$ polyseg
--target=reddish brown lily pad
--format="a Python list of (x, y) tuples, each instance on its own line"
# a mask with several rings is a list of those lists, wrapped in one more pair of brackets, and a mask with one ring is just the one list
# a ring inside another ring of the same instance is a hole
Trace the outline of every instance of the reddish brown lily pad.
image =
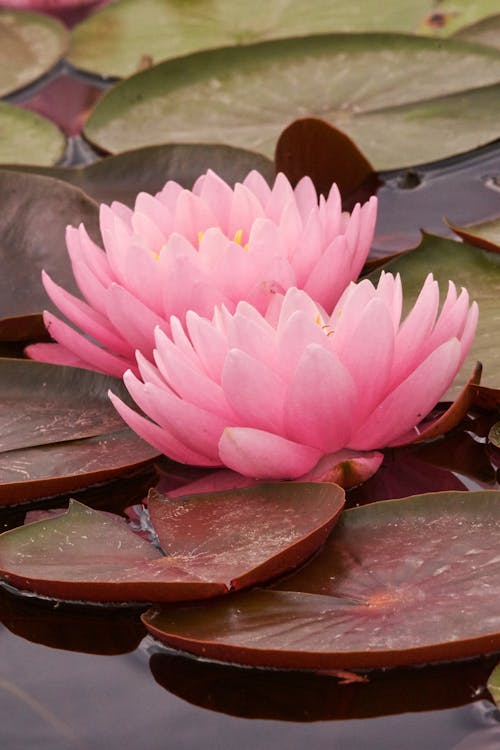
[(176, 499), (153, 495), (151, 499), (152, 519), (166, 554), (132, 531), (122, 518), (99, 512), (73, 501), (65, 514), (23, 526), (0, 535), (0, 575), (4, 582), (18, 589), (53, 598), (75, 601), (105, 602), (173, 601), (208, 598), (275, 577), (300, 564), (323, 543), (335, 523), (344, 503), (344, 492), (338, 487), (328, 484), (277, 483), (257, 486), (224, 493), (213, 493)]
[(254, 590), (205, 607), (195, 606), (153, 607), (142, 618), (151, 633), (167, 644), (209, 658), (245, 664), (277, 667), (323, 669), (380, 667), (449, 660), (500, 649), (500, 556), (497, 549), (500, 530), (500, 491), (438, 493), (376, 503), (345, 512), (322, 552), (302, 569), (269, 590)]
[(0, 278), (0, 340), (25, 340), (37, 337), (43, 327), (40, 313), (45, 309), (56, 310), (48, 299), (41, 282), (41, 272), (44, 268), (56, 281), (71, 292), (79, 294), (73, 277), (65, 243), (65, 229), (68, 224), (77, 225), (83, 221), (94, 240), (99, 242), (98, 217), (98, 206), (80, 190), (55, 179), (36, 175), (15, 173), (11, 171), (0, 171), (0, 197), (2, 208), (0, 215), (0, 259), (2, 267)]
[(111, 386), (125, 393), (122, 384), (114, 378), (90, 371), (23, 360), (0, 359), (0, 505), (11, 505), (70, 491), (128, 473), (153, 460), (158, 452), (125, 427), (107, 398), (107, 389)]
[(275, 153), (275, 162), (276, 172), (284, 172), (294, 187), (306, 174), (312, 179), (318, 193), (327, 196), (333, 183), (339, 187), (346, 209), (350, 210), (356, 201), (363, 201), (376, 191), (378, 180), (375, 170), (364, 155), (347, 135), (327, 122), (317, 118), (303, 118), (295, 121), (283, 131), (277, 143)]

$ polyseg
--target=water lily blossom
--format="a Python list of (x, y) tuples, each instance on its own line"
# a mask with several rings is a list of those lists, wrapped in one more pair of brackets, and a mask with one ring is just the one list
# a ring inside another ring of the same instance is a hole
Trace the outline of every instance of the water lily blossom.
[(139, 353), (137, 359), (141, 379), (129, 370), (123, 377), (131, 396), (150, 419), (145, 418), (111, 394), (112, 402), (131, 428), (165, 454), (180, 462), (206, 466), (224, 466), (254, 479), (294, 479), (306, 475), (325, 462), (334, 463), (335, 456), (344, 457), (346, 451), (372, 451), (395, 443), (418, 425), (449, 387), (470, 348), (477, 324), (477, 306), (463, 289), (459, 294), (451, 281), (440, 315), (438, 283), (429, 275), (411, 311), (402, 322), (402, 291), (400, 277), (383, 273), (376, 288), (369, 280), (349, 284), (330, 316), (303, 290), (288, 289), (280, 304), (263, 315), (246, 301), (238, 304), (234, 313), (217, 307), (211, 321), (190, 310), (186, 317), (186, 331), (176, 317), (171, 319), (171, 336), (156, 328), (155, 366)]
[(46, 326), (57, 344), (37, 344), (27, 348), (28, 356), (41, 361), (77, 365), (119, 376), (135, 364), (134, 352), (137, 348), (152, 363), (155, 326), (170, 334), (169, 319), (173, 315), (183, 322), (189, 309), (205, 317), (211, 317), (215, 306), (224, 305), (231, 313), (242, 299), (264, 315), (274, 298), (293, 286), (303, 289), (330, 313), (349, 282), (358, 277), (370, 249), (376, 220), (376, 198), (355, 207), (351, 215), (342, 212), (339, 190), (334, 185), (327, 198), (318, 197), (310, 178), (303, 178), (293, 190), (286, 177), (280, 173), (271, 189), (260, 174), (253, 172), (233, 188), (211, 171), (197, 179), (192, 192), (171, 181), (155, 196), (140, 192), (133, 210), (119, 203), (101, 206), (100, 225), (105, 252), (91, 240), (83, 226), (67, 229), (67, 245), (73, 271), (84, 300), (72, 296), (44, 273), (43, 280), (48, 295), (69, 322), (80, 328), (81, 333), (49, 312), (44, 315)]

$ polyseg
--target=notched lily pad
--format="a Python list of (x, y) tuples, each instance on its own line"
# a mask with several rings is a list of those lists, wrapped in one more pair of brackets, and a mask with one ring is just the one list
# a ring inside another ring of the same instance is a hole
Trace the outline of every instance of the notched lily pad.
[(223, 493), (210, 493), (174, 499), (153, 494), (150, 501), (152, 521), (161, 543), (163, 552), (130, 530), (123, 519), (92, 510), (73, 500), (66, 514), (9, 531), (0, 536), (0, 575), (4, 582), (20, 590), (63, 600), (99, 602), (177, 601), (212, 597), (277, 576), (301, 563), (325, 541), (344, 505), (344, 492), (332, 484), (283, 483), (262, 485)]
[(110, 384), (122, 390), (122, 384), (113, 378), (89, 371), (23, 360), (0, 359), (0, 505), (11, 505), (76, 489), (127, 473), (154, 459), (158, 452), (125, 427), (106, 396)]
[(65, 53), (68, 42), (68, 33), (62, 24), (56, 20), (45, 15), (4, 9), (0, 9), (0, 96), (4, 96), (24, 87), (48, 71)]
[(483, 249), (500, 254), (500, 220), (495, 220), (468, 227), (462, 227), (449, 223), (450, 228), (466, 242)]
[(491, 652), (500, 649), (500, 556), (497, 549), (500, 530), (500, 491), (468, 492), (445, 492), (381, 502), (344, 512), (323, 550), (311, 562), (270, 589), (241, 593), (207, 607), (189, 606), (152, 607), (142, 620), (153, 635), (171, 646), (208, 658), (250, 665), (318, 669), (381, 667), (448, 660)]
[(0, 214), (0, 260), (2, 267), (0, 278), (0, 340), (27, 340), (38, 337), (43, 326), (40, 313), (45, 309), (56, 310), (48, 299), (41, 282), (41, 272), (44, 268), (59, 284), (73, 293), (79, 295), (68, 258), (65, 242), (65, 229), (68, 224), (77, 225), (83, 221), (94, 241), (99, 241), (98, 216), (98, 206), (81, 191), (58, 180), (41, 176), (0, 170), (0, 200), (2, 207)]

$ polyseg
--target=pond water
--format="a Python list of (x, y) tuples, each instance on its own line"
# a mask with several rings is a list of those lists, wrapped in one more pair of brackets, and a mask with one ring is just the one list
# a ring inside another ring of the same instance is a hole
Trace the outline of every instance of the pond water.
[[(481, 699), (462, 707), (363, 719), (299, 722), (240, 718), (198, 707), (160, 686), (151, 673), (149, 652), (155, 648), (151, 639), (145, 638), (134, 651), (122, 655), (108, 656), (79, 653), (48, 647), (22, 639), (3, 628), (0, 632), (1, 745), (3, 750), (24, 750), (30, 746), (42, 750), (83, 750), (87, 748), (105, 747), (111, 750), (126, 747), (148, 750), (171, 747), (187, 749), (198, 748), (272, 748), (278, 745), (297, 750), (307, 743), (316, 749), (355, 750), (366, 748), (385, 750), (404, 747), (408, 750), (436, 749), (443, 750), (492, 750), (500, 745), (500, 722), (491, 703)], [(256, 687), (249, 670), (231, 668), (239, 674), (239, 692), (232, 704), (234, 709), (239, 702), (242, 707), (256, 701)], [(285, 678), (280, 685), (284, 693), (275, 696), (277, 713), (287, 710), (287, 701), (294, 701), (293, 691), (287, 695)], [(175, 661), (167, 678), (176, 685)], [(206, 683), (207, 699), (218, 684)], [(180, 691), (185, 679), (181, 665), (178, 674)], [(261, 681), (275, 674), (261, 671)], [(325, 682), (337, 683), (336, 677), (323, 678)], [(196, 672), (190, 676), (196, 685)], [(470, 685), (471, 701), (475, 689)]]

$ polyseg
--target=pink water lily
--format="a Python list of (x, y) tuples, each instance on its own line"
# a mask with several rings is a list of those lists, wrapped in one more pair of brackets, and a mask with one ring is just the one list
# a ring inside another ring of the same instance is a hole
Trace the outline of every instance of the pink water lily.
[(171, 337), (156, 328), (155, 366), (139, 353), (137, 359), (142, 380), (129, 370), (123, 377), (130, 394), (151, 422), (111, 394), (114, 405), (131, 428), (169, 457), (184, 463), (226, 467), (253, 478), (291, 479), (302, 477), (319, 465), (322, 474), (326, 455), (330, 465), (343, 450), (369, 451), (394, 444), (419, 424), (446, 391), (467, 354), (475, 332), (478, 312), (465, 289), (459, 294), (451, 282), (439, 317), (439, 287), (430, 274), (412, 310), (401, 323), (402, 293), (400, 278), (383, 273), (376, 289), (369, 280), (350, 284), (329, 316), (306, 292), (293, 288), (264, 316), (246, 301), (238, 304), (234, 314), (218, 307), (211, 321), (191, 311), (186, 315), (187, 333), (176, 317), (171, 320)]
[(340, 195), (335, 185), (327, 198), (318, 198), (310, 178), (303, 178), (293, 190), (285, 175), (279, 174), (272, 188), (254, 171), (232, 189), (211, 170), (197, 180), (191, 192), (170, 181), (156, 197), (142, 192), (137, 198), (134, 211), (119, 203), (101, 206), (100, 223), (105, 252), (90, 239), (83, 225), (67, 229), (67, 244), (74, 275), (85, 301), (78, 299), (57, 285), (46, 273), (43, 277), (45, 289), (56, 306), (81, 333), (49, 312), (44, 315), (46, 326), (57, 344), (37, 344), (26, 349), (30, 357), (43, 361), (77, 365), (119, 376), (129, 367), (135, 368), (134, 350), (138, 349), (152, 363), (156, 326), (169, 334), (172, 314), (183, 322), (189, 309), (210, 318), (216, 305), (223, 305), (233, 313), (238, 302), (244, 299), (264, 315), (274, 298), (294, 286), (305, 290), (330, 313), (348, 283), (359, 275), (371, 246), (376, 218), (376, 198), (372, 197), (366, 204), (356, 206), (351, 215), (342, 212)]

